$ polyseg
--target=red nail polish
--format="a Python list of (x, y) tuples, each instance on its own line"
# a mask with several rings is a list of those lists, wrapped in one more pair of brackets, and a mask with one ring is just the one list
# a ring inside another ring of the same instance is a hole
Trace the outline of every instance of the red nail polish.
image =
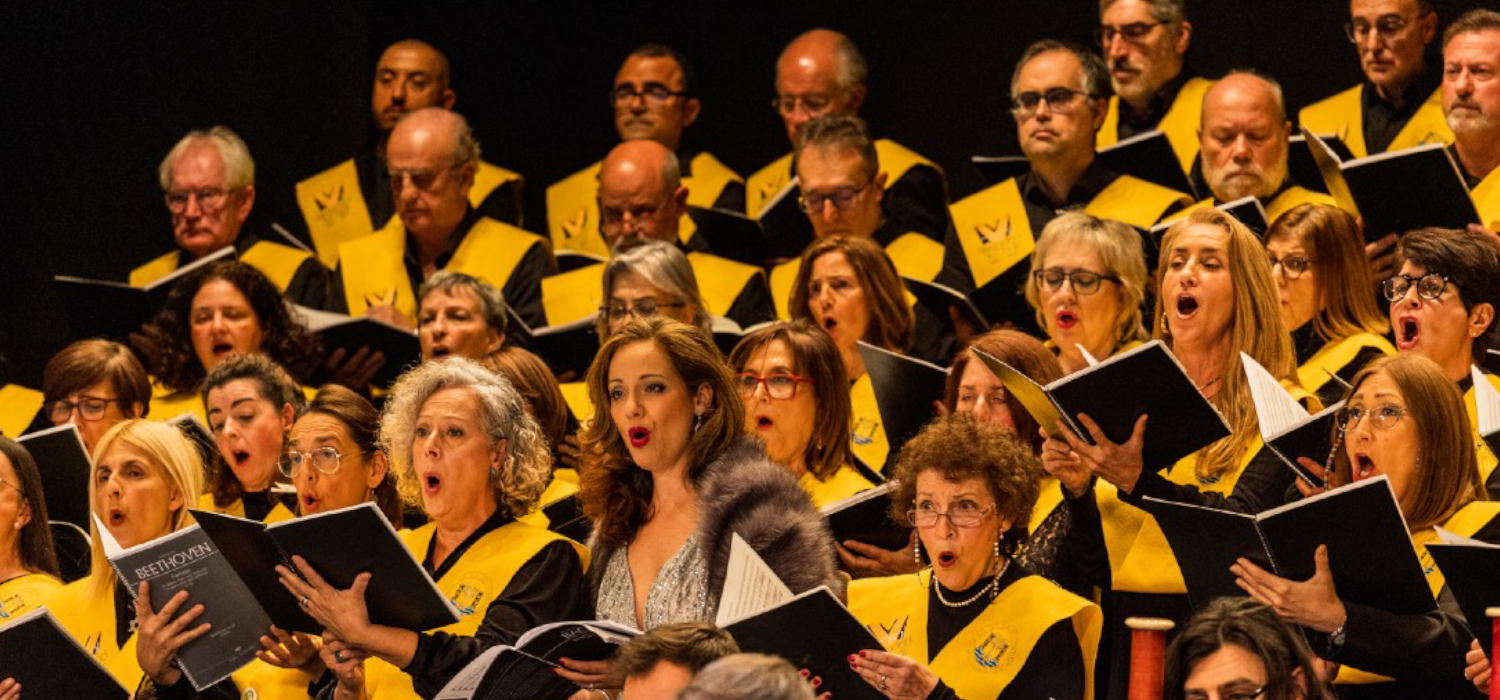
[(854, 664), (856, 657), (856, 656), (852, 654), (847, 657), (848, 662), (852, 665)]
[(868, 652), (863, 650), (862, 649), (859, 653), (860, 658), (868, 658)]

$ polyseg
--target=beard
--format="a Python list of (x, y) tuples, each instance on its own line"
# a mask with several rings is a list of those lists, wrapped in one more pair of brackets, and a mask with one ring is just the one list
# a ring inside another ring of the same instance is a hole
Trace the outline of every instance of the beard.
[(1477, 136), (1494, 134), (1500, 131), (1500, 114), (1490, 113), (1485, 113), (1478, 104), (1466, 102), (1459, 102), (1449, 107), (1445, 116), (1445, 120), (1450, 129), (1457, 135), (1472, 135)]
[(1204, 176), (1212, 191), (1221, 201), (1226, 202), (1250, 196), (1263, 200), (1275, 194), (1287, 178), (1289, 170), (1284, 156), (1274, 160), (1270, 168), (1264, 168), (1253, 162), (1242, 165), (1233, 165), (1222, 171), (1215, 168), (1205, 167)]

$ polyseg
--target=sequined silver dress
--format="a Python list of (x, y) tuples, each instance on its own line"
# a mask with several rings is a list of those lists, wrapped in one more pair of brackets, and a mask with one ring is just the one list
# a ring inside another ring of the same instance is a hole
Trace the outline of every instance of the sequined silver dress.
[(709, 601), (707, 588), (708, 576), (707, 565), (696, 533), (687, 539), (679, 550), (662, 567), (647, 594), (644, 609), (645, 621), (637, 621), (635, 614), (635, 596), (626, 547), (616, 549), (605, 566), (596, 601), (596, 617), (646, 630), (668, 623), (699, 621), (712, 622), (716, 613), (717, 601)]

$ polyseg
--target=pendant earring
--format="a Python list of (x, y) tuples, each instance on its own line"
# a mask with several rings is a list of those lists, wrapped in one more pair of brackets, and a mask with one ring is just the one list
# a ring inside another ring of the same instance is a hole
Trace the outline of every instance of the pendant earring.
[(919, 588), (922, 586), (920, 579), (920, 572), (922, 568), (922, 560), (920, 539), (917, 539), (914, 544), (914, 558), (916, 563), (917, 571), (916, 575), (917, 577)]
[(704, 413), (696, 413), (693, 428), (694, 433), (702, 425), (704, 418)]
[(1170, 331), (1168, 323), (1168, 316), (1166, 312), (1163, 312), (1161, 319), (1161, 333), (1164, 335), (1169, 335)]

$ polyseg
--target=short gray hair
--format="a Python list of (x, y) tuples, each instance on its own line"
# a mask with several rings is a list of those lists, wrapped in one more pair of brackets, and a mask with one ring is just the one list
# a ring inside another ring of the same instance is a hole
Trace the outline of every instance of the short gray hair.
[[(677, 298), (697, 310), (696, 326), (711, 336), (711, 321), (708, 309), (703, 299), (691, 264), (684, 253), (672, 243), (661, 241), (646, 241), (619, 251), (607, 264), (603, 273), (603, 298), (607, 304), (615, 282), (622, 274), (633, 273), (639, 275), (652, 285)], [(607, 335), (603, 330), (608, 324), (601, 312), (599, 320), (601, 330), (600, 337)]]
[(429, 293), (436, 291), (442, 291), (450, 295), (457, 289), (470, 289), (480, 301), (482, 315), (490, 328), (502, 334), (506, 332), (508, 324), (507, 305), (501, 290), (488, 282), (464, 273), (447, 270), (440, 270), (434, 274), (420, 286), (417, 297), (419, 306)]
[(866, 122), (857, 116), (841, 115), (826, 115), (809, 120), (798, 131), (796, 157), (809, 148), (814, 147), (858, 153), (864, 163), (863, 169), (872, 180), (879, 172), (878, 155), (871, 132)]
[[(1179, 23), (1186, 20), (1185, 9), (1185, 0), (1144, 0), (1152, 16), (1158, 22), (1165, 23)], [(1101, 17), (1106, 9), (1120, 0), (1100, 0), (1099, 9)]]
[(1015, 99), (1019, 76), (1023, 68), (1032, 60), (1045, 53), (1060, 51), (1072, 54), (1079, 60), (1083, 72), (1082, 90), (1089, 95), (1091, 99), (1106, 98), (1112, 95), (1112, 90), (1108, 68), (1101, 57), (1097, 54), (1076, 43), (1049, 39), (1044, 39), (1035, 42), (1028, 46), (1014, 68), (1010, 83), (1010, 96)]
[(189, 147), (198, 141), (207, 141), (216, 148), (224, 165), (228, 189), (236, 190), (254, 186), (255, 165), (245, 142), (233, 131), (225, 126), (217, 125), (205, 130), (194, 130), (183, 136), (173, 147), (159, 165), (158, 172), (161, 187), (165, 192), (171, 188), (175, 167), (178, 161)]
[(814, 700), (815, 696), (810, 685), (789, 662), (782, 658), (755, 653), (740, 653), (720, 658), (699, 671), (678, 696), (679, 700)]
[(527, 410), (524, 398), (507, 379), (466, 358), (454, 357), (421, 364), (401, 376), (392, 388), (381, 417), (379, 441), (398, 480), (399, 491), (409, 504), (419, 504), (421, 484), (413, 468), (413, 451), (418, 417), (425, 403), (437, 392), (451, 388), (467, 388), (476, 396), (474, 403), (488, 443), (493, 446), (502, 440), (507, 440), (507, 457), (499, 472), (490, 479), (497, 505), (508, 510), (512, 517), (521, 517), (531, 512), (551, 479), (552, 456), (550, 447), (537, 423)]

